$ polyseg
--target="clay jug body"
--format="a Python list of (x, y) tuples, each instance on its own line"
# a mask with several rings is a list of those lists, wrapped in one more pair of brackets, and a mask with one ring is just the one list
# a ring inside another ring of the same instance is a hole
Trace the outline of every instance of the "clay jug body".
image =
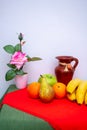
[[(69, 81), (73, 78), (73, 76), (75, 69), (78, 64), (78, 59), (72, 56), (58, 56), (55, 58), (59, 61), (59, 65), (55, 68), (55, 72), (58, 82), (61, 82), (65, 84), (66, 85), (67, 85)], [(73, 65), (72, 63), (73, 61)]]

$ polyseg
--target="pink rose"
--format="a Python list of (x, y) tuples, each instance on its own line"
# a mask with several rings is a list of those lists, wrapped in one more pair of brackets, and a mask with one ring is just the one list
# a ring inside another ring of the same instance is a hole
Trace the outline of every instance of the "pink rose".
[(27, 63), (27, 59), (26, 54), (19, 51), (17, 52), (15, 52), (12, 56), (10, 63), (11, 64), (15, 65), (16, 66), (18, 70), (23, 66), (26, 61)]

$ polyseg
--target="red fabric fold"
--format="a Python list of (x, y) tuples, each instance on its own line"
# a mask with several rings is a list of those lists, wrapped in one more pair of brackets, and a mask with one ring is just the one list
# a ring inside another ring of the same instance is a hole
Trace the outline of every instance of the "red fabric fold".
[(72, 102), (67, 99), (54, 99), (52, 102), (48, 103), (44, 103), (39, 100), (41, 99), (33, 99), (29, 97), (26, 87), (25, 89), (17, 90), (13, 92), (6, 94), (3, 100), (3, 104), (6, 104), (17, 109), (33, 115), (43, 119), (49, 123), (55, 130), (87, 130), (87, 106), (83, 105), (79, 105), (75, 102)]

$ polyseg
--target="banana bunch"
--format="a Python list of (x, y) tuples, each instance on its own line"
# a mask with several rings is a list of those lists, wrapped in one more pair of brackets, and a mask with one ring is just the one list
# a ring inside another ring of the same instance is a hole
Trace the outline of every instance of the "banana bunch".
[(78, 104), (83, 104), (83, 103), (87, 104), (87, 80), (81, 80), (77, 78), (76, 79), (72, 79), (67, 85), (67, 89), (66, 87), (67, 93), (67, 98), (72, 101), (77, 101)]

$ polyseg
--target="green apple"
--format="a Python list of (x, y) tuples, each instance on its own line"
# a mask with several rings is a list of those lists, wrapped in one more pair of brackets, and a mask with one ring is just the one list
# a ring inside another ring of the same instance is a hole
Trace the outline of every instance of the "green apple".
[[(56, 82), (57, 84), (57, 81), (56, 76), (55, 76), (51, 74), (43, 74), (42, 76), (45, 77), (49, 85), (53, 86)], [(41, 75), (38, 80), (38, 82), (41, 82), (42, 79)]]

